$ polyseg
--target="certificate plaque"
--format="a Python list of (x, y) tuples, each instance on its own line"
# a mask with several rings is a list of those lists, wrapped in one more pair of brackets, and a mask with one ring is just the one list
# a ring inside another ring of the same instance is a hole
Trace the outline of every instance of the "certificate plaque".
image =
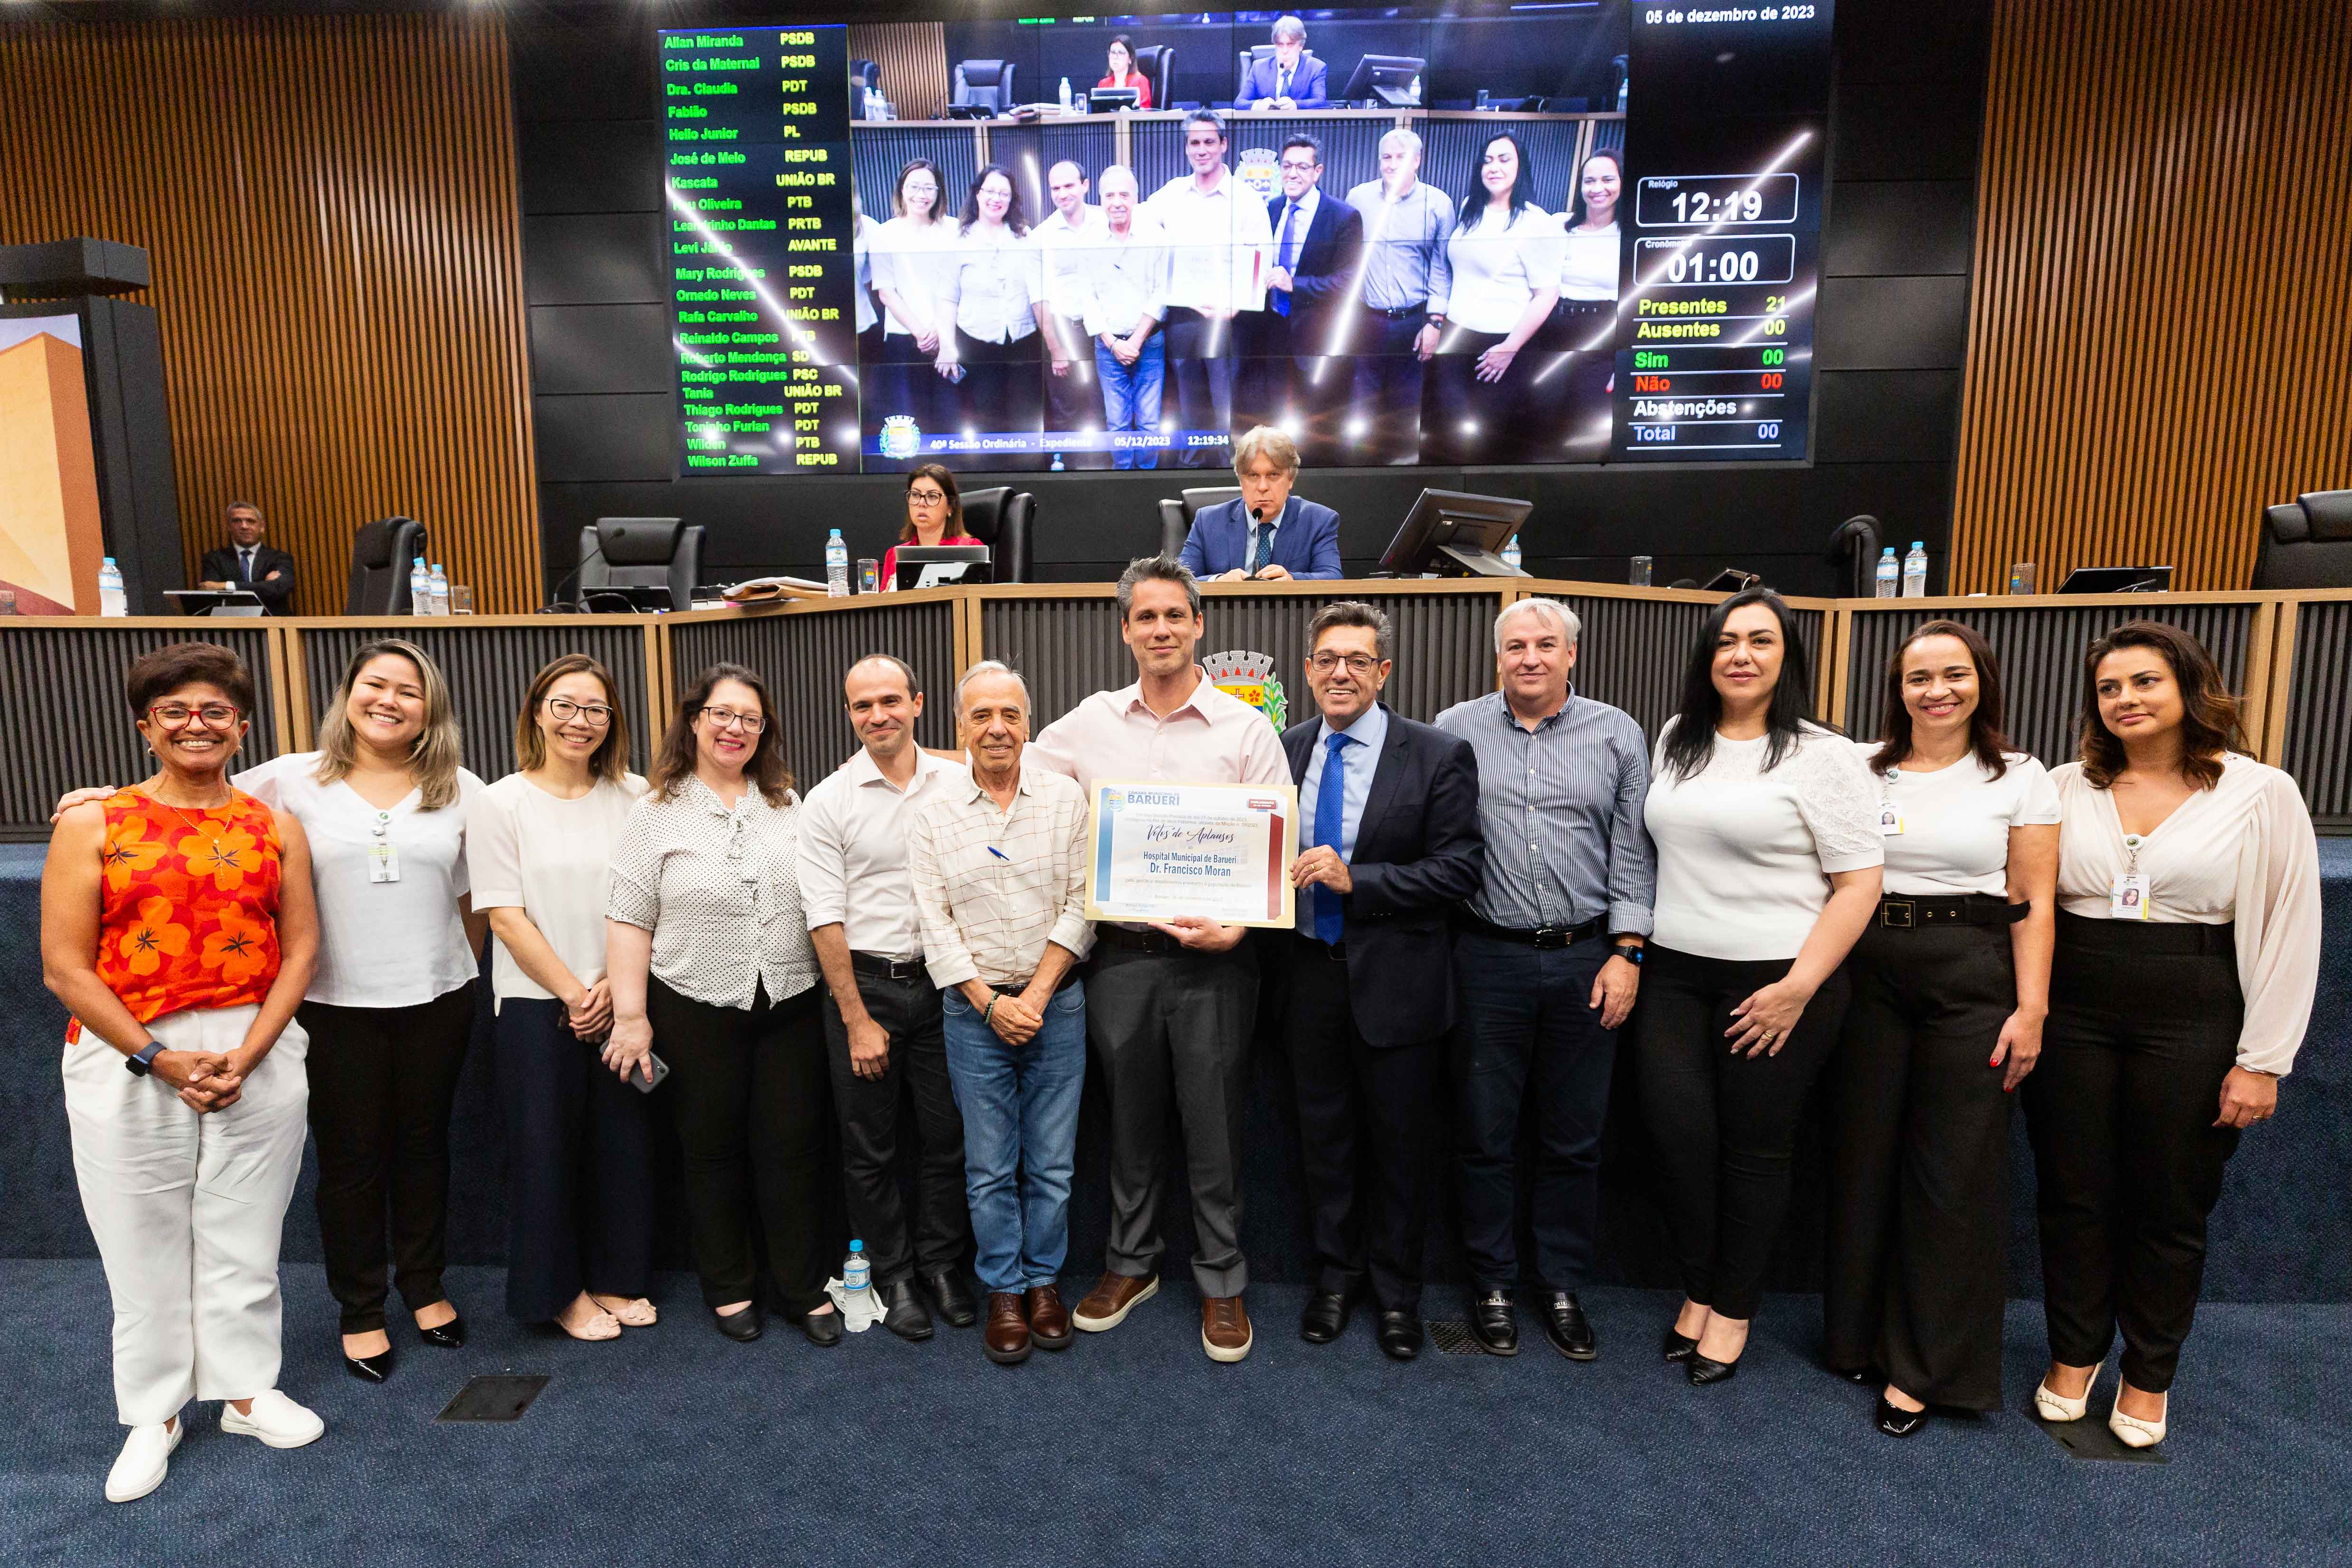
[(1297, 853), (1297, 791), (1294, 785), (1191, 784), (1097, 780), (1090, 802), (1093, 851), (1089, 864), (1087, 915), (1097, 920), (1133, 922), (1195, 916), (1226, 924), (1286, 927), (1294, 923), (1294, 892), (1286, 872)]

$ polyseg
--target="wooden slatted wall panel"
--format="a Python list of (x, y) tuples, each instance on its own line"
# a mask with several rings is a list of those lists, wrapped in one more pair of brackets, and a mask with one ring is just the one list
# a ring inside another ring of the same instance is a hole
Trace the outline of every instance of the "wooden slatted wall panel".
[(881, 68), (884, 89), (900, 120), (931, 120), (942, 117), (951, 90), (942, 22), (850, 25), (847, 36), (850, 58), (876, 60)]
[(191, 580), (202, 550), (222, 542), (221, 509), (233, 499), (260, 503), (276, 542), (298, 557), (298, 613), (341, 612), (352, 531), (376, 516), (407, 514), (428, 524), (433, 552), (488, 612), (534, 608), (541, 578), (511, 100), (505, 29), (495, 16), (175, 18), (127, 25), (26, 22), (0, 26), (0, 244), (93, 235), (148, 248), (154, 282), (141, 297), (161, 314), (180, 513)]
[(1952, 560), (1952, 591), (2000, 591), (2011, 562), (2036, 562), (2045, 591), (2075, 564), (2173, 563), (2180, 589), (2235, 589), (2250, 582), (2262, 508), (2308, 489), (2352, 485), (2352, 31), (2344, 0), (2273, 0), (2237, 5), (2198, 0), (2104, 0), (2090, 5), (2000, 0), (1989, 77)]

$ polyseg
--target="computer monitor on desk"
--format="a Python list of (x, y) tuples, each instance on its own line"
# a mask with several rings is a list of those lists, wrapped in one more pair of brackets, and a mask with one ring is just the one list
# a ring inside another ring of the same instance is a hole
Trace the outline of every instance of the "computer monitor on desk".
[(1427, 68), (1427, 61), (1419, 58), (1367, 54), (1360, 58), (1339, 97), (1344, 103), (1382, 104), (1393, 109), (1421, 106), (1421, 81)]
[(990, 548), (983, 544), (968, 545), (899, 545), (895, 553), (895, 572), (898, 586), (901, 590), (944, 585), (950, 584), (984, 584), (992, 581)]
[(1424, 489), (1381, 559), (1381, 573), (1402, 577), (1429, 574), (1443, 576), (1526, 576), (1526, 573), (1503, 562), (1499, 553), (1532, 510), (1532, 502), (1524, 500)]
[(258, 616), (265, 614), (265, 607), (258, 595), (249, 590), (197, 589), (194, 590), (165, 590), (164, 596), (183, 616)]
[(1138, 89), (1131, 88), (1096, 88), (1089, 89), (1087, 107), (1091, 113), (1103, 113), (1135, 109), (1139, 100)]

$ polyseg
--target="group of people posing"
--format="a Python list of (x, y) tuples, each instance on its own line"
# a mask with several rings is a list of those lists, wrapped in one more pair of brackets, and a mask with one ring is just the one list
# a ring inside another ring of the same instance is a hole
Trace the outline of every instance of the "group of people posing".
[(905, 445), (904, 459), (988, 449), (990, 468), (1221, 466), (1234, 434), (1262, 423), (1287, 429), (1317, 462), (1456, 464), (1558, 461), (1606, 441), (1623, 173), (1619, 153), (1601, 149), (1585, 158), (1565, 214), (1538, 205), (1529, 148), (1506, 129), (1483, 142), (1458, 199), (1421, 182), (1422, 139), (1401, 126), (1379, 142), (1379, 176), (1343, 193), (1323, 191), (1324, 151), (1312, 135), (1290, 134), (1278, 150), (1279, 193), (1263, 200), (1229, 168), (1227, 119), (1202, 110), (1181, 121), (1187, 173), (1146, 194), (1131, 168), (1055, 162), (1045, 174), (1051, 212), (1029, 215), (1011, 169), (989, 163), (958, 194), (932, 161), (917, 157), (898, 172), (887, 219), (858, 218), (859, 335), (866, 438), (893, 452), (891, 420), (912, 423), (914, 436), (970, 442), (997, 434), (1041, 437), (1038, 450)]
[[(486, 924), (509, 1177), (509, 1310), (593, 1342), (650, 1325), (656, 1115), (675, 1122), (700, 1306), (721, 1335), (751, 1341), (773, 1311), (817, 1347), (839, 1342), (825, 1215), (838, 1180), (890, 1331), (913, 1341), (978, 1322), (984, 1354), (1006, 1365), (1118, 1327), (1160, 1290), (1166, 1128), (1181, 1122), (1203, 1352), (1237, 1363), (1254, 1345), (1242, 1237), (1244, 1110), (1262, 998), (1294, 1089), (1316, 1272), (1298, 1330), (1315, 1344), (1340, 1340), (1361, 1304), (1387, 1356), (1421, 1352), (1424, 1231), (1445, 1104), (1475, 1335), (1494, 1354), (1517, 1353), (1522, 1307), (1561, 1356), (1590, 1362), (1601, 1342), (1577, 1294), (1595, 1262), (1600, 1137), (1625, 1034), (1684, 1295), (1659, 1341), (1694, 1385), (1737, 1373), (1784, 1216), (1801, 1108), (1824, 1079), (1833, 1153), (1824, 1360), (1877, 1392), (1877, 1428), (1905, 1436), (1934, 1408), (2000, 1404), (2008, 1110), (2021, 1097), (2036, 1153), (2051, 1361), (2034, 1396), (2045, 1420), (2080, 1419), (2118, 1330), (2125, 1346), (2109, 1421), (2126, 1444), (2160, 1442), (2225, 1163), (2244, 1129), (2272, 1115), (2311, 1011), (2320, 943), (2315, 840), (2294, 784), (2245, 754), (2236, 704), (2203, 647), (2170, 626), (2128, 623), (2084, 651), (2080, 757), (2051, 771), (2005, 742), (2000, 673), (1981, 637), (1951, 620), (1915, 627), (1886, 668), (1878, 741), (1858, 745), (1811, 717), (1806, 647), (1769, 589), (1725, 599), (1690, 648), (1677, 710), (1650, 744), (1631, 716), (1575, 691), (1579, 618), (1549, 598), (1509, 603), (1493, 626), (1498, 689), (1418, 723), (1381, 700), (1395, 667), (1389, 620), (1368, 603), (1328, 602), (1307, 628), (1313, 714), (1281, 733), (1201, 670), (1202, 595), (1180, 561), (1132, 563), (1117, 591), (1135, 683), (1090, 697), (1039, 731), (1023, 676), (982, 661), (955, 683), (956, 752), (921, 748), (922, 679), (888, 653), (852, 665), (842, 695), (859, 751), (801, 796), (766, 680), (730, 663), (699, 673), (638, 778), (620, 692), (593, 658), (559, 658), (520, 696), (512, 773), (488, 786), (465, 768), (447, 684), (419, 647), (381, 639), (353, 655), (311, 751), (231, 771), (256, 703), (252, 677), (226, 649), (183, 642), (136, 660), (126, 695), (156, 773), (62, 802), (43, 884), (43, 970), (74, 1018), (63, 1066), (79, 1182), (113, 1297), (116, 1402), (129, 1435), (105, 1490), (123, 1501), (160, 1485), (191, 1399), (226, 1401), (222, 1428), (292, 1447), (324, 1429), (278, 1385), (280, 1235), (309, 1125), (319, 1148), (318, 1215), (352, 1374), (392, 1376), (388, 1281), (426, 1345), (461, 1344), (466, 1325), (442, 1286), (449, 1120)], [(1087, 921), (1087, 798), (1097, 779), (1297, 788), (1296, 929)], [(1092, 1070), (1108, 1108), (1110, 1230), (1099, 1276), (1074, 1304), (1061, 1296), (1080, 1091)], [(1514, 1153), (1525, 1108), (1539, 1131), (1530, 1166)]]

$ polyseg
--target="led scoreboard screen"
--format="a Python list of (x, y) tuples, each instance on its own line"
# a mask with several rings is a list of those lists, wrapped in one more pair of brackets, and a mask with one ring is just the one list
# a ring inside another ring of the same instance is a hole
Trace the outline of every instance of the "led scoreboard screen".
[(852, 54), (846, 26), (780, 22), (661, 31), (656, 50), (681, 477), (890, 471), (936, 460), (961, 471), (1228, 468), (1234, 437), (1258, 424), (1283, 427), (1317, 468), (1806, 460), (1831, 57), (1831, 5), (1651, 5), (1619, 0), (1432, 0), (1432, 4), (1307, 10), (1299, 39), (1278, 11), (1156, 13), (873, 25)]

